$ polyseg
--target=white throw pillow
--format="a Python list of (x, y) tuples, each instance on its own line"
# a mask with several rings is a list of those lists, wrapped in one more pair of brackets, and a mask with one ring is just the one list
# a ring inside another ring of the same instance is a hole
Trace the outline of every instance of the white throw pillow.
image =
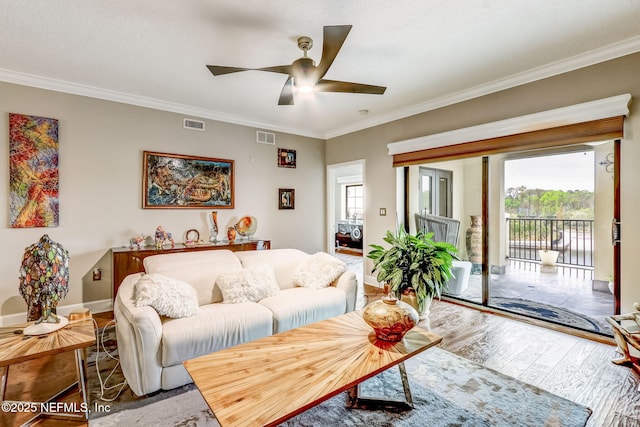
[(221, 290), (223, 297), (223, 303), (235, 304), (245, 302), (257, 302), (264, 298), (276, 295), (281, 290), (277, 284), (274, 272), (272, 267), (268, 265), (256, 265), (238, 271), (220, 275), (216, 280), (216, 284)]
[(155, 273), (143, 275), (134, 285), (133, 299), (135, 307), (151, 306), (161, 315), (173, 318), (179, 318), (194, 316), (199, 310), (197, 294), (196, 290), (189, 284)]
[(327, 287), (343, 273), (346, 269), (346, 264), (342, 261), (324, 252), (319, 252), (310, 257), (296, 268), (292, 275), (292, 282), (294, 286), (303, 287), (313, 289), (318, 289)]

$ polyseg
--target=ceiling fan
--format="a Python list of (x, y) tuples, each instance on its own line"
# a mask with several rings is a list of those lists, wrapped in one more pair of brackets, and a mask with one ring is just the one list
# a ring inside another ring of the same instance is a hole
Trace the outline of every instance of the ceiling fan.
[(297, 39), (298, 47), (303, 51), (304, 56), (294, 61), (291, 65), (287, 65), (259, 68), (248, 68), (208, 65), (207, 66), (211, 73), (215, 76), (251, 70), (265, 71), (289, 75), (280, 94), (278, 105), (294, 105), (294, 86), (302, 91), (333, 92), (339, 92), (373, 94), (384, 94), (386, 87), (339, 81), (323, 79), (338, 53), (352, 27), (351, 25), (341, 25), (339, 26), (323, 26), (323, 48), (320, 63), (316, 66), (314, 61), (307, 56), (307, 52), (313, 45), (312, 38), (304, 36)]

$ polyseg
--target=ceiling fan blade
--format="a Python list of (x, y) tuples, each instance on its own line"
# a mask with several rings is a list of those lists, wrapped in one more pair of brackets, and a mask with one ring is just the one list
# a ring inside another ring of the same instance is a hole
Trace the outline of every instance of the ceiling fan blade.
[(207, 65), (207, 67), (214, 76), (216, 76), (238, 72), (255, 70), (258, 71), (265, 71), (290, 75), (291, 73), (291, 65), (278, 66), (259, 68), (251, 68), (235, 67), (221, 66)]
[(252, 70), (248, 68), (234, 67), (221, 66), (207, 65), (207, 67), (211, 73), (215, 76), (216, 76), (233, 73)]
[(315, 91), (322, 92), (345, 92), (352, 93), (375, 94), (379, 95), (384, 94), (386, 87), (363, 84), (322, 79), (317, 82), (314, 88)]
[(293, 90), (293, 77), (289, 76), (282, 89), (279, 100), (278, 105), (294, 105)]
[(284, 66), (279, 66), (267, 67), (256, 69), (256, 70), (260, 71), (264, 71), (278, 73), (290, 75), (292, 74), (292, 69), (291, 65), (282, 65)]
[(339, 26), (325, 26), (323, 29), (323, 47), (321, 59), (316, 69), (318, 81), (324, 76), (333, 62), (344, 42), (352, 27), (351, 25), (343, 25)]

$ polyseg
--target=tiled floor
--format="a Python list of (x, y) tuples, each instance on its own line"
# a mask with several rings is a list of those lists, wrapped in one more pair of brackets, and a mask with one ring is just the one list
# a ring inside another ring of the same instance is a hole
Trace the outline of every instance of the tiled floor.
[[(602, 324), (606, 324), (603, 318), (613, 315), (614, 304), (613, 296), (610, 292), (593, 290), (591, 275), (589, 271), (574, 268), (552, 267), (542, 267), (536, 263), (512, 261), (503, 275), (491, 274), (491, 296), (522, 299), (564, 308), (593, 318)], [(472, 275), (468, 289), (459, 297), (476, 302), (481, 301), (481, 275)]]
[[(590, 272), (573, 268), (553, 267), (542, 267), (536, 263), (512, 261), (505, 273), (500, 275), (492, 274), (491, 279), (491, 292), (493, 296), (522, 299), (564, 308), (593, 318), (601, 324), (606, 325), (604, 318), (613, 314), (613, 295), (609, 292), (596, 291), (592, 289), (592, 281)], [(471, 275), (469, 286), (465, 292), (457, 297), (475, 302), (481, 302), (481, 275)], [(354, 271), (361, 288), (363, 275), (362, 257), (337, 253), (338, 257), (347, 263), (347, 268)], [(361, 297), (358, 302), (362, 303)]]

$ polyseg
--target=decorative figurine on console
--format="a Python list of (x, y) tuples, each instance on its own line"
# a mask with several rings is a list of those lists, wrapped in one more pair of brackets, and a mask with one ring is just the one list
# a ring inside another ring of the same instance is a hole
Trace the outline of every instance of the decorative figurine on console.
[(175, 243), (171, 233), (165, 231), (163, 227), (162, 226), (158, 226), (155, 232), (155, 245), (157, 249), (162, 249), (163, 246), (165, 241), (170, 240), (172, 249), (175, 245)]
[(130, 239), (130, 246), (129, 244), (130, 249), (133, 249), (135, 245), (139, 250), (141, 247), (141, 243), (145, 243), (144, 242), (146, 238), (144, 234), (145, 233), (139, 233), (141, 234), (135, 236)]
[(233, 226), (237, 232), (237, 234), (247, 239), (248, 240), (252, 240), (257, 228), (257, 219), (252, 216), (244, 216)]
[(198, 230), (194, 229), (190, 229), (186, 231), (185, 236), (185, 245), (189, 246), (199, 244), (200, 242), (200, 234)]
[(227, 236), (229, 243), (233, 243), (235, 241), (236, 237), (236, 231), (235, 227), (228, 227), (227, 232)]

